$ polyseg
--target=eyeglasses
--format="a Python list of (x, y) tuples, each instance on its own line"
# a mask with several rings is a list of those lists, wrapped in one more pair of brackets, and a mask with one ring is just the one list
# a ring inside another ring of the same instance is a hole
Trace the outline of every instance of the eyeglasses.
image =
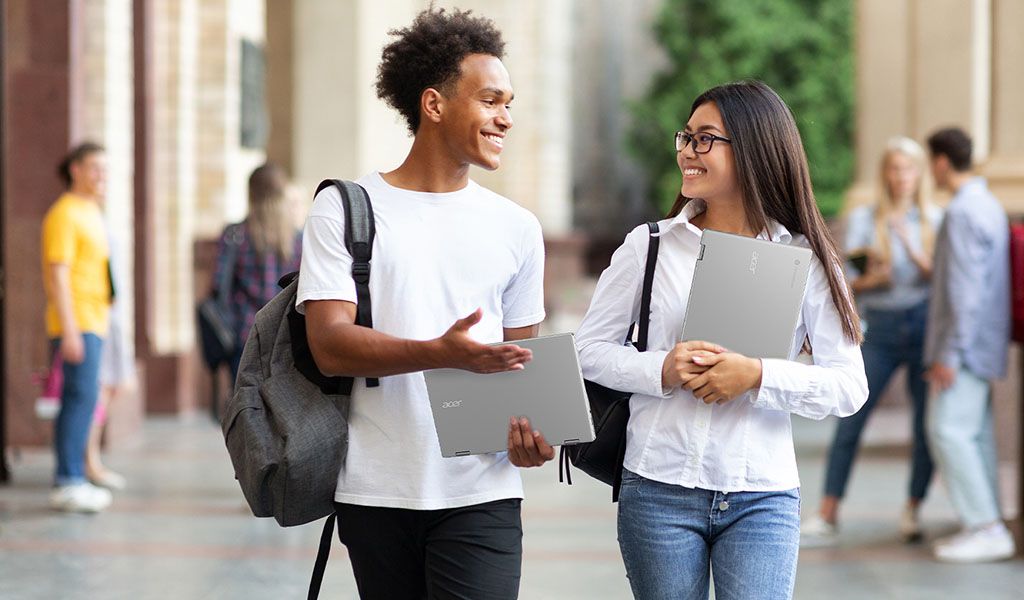
[(693, 134), (684, 131), (680, 131), (675, 133), (675, 147), (677, 152), (681, 152), (688, 144), (696, 154), (705, 154), (711, 151), (715, 141), (721, 141), (731, 144), (731, 140), (727, 138), (704, 132)]

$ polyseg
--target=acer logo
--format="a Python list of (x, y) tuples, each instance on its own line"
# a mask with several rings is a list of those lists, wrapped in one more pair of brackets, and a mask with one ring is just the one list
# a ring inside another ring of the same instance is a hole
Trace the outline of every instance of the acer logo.
[(758, 254), (755, 250), (752, 254), (750, 263), (749, 270), (752, 274), (756, 274), (756, 270), (758, 262)]
[(461, 406), (463, 400), (455, 400), (451, 401), (447, 401), (442, 403), (441, 407), (442, 409), (455, 408)]

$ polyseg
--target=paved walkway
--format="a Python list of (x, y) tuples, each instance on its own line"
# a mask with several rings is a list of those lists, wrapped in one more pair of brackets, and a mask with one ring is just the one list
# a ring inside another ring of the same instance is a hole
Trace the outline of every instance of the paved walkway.
[[(130, 488), (116, 495), (110, 511), (94, 516), (56, 514), (45, 507), (53, 460), (47, 451), (30, 451), (13, 457), (14, 483), (0, 490), (0, 598), (7, 600), (178, 599), (275, 599), (304, 597), (321, 525), (281, 529), (271, 521), (251, 518), (234, 481), (218, 428), (200, 417), (191, 419), (149, 419), (138, 442), (111, 454), (108, 463), (129, 477)], [(844, 513), (844, 541), (837, 549), (802, 551), (795, 597), (833, 600), (877, 598), (919, 599), (964, 598), (1007, 599), (1024, 597), (1024, 564), (1019, 560), (987, 565), (952, 566), (933, 563), (925, 546), (900, 545), (895, 532), (906, 476), (906, 451), (899, 442), (907, 428), (905, 415), (890, 410), (878, 413), (868, 431), (868, 447), (856, 469)], [(555, 464), (525, 472), (523, 599), (628, 599), (629, 593), (615, 538), (614, 511), (607, 488), (579, 474), (571, 489), (558, 485)], [(819, 497), (824, 448), (833, 425), (794, 419), (804, 487), (804, 514), (813, 509)], [(356, 598), (355, 587), (342, 547), (336, 540), (324, 585), (323, 598)], [(929, 539), (953, 530), (955, 521), (939, 481), (923, 512)], [(1012, 468), (1006, 468), (1006, 489), (1013, 489)]]

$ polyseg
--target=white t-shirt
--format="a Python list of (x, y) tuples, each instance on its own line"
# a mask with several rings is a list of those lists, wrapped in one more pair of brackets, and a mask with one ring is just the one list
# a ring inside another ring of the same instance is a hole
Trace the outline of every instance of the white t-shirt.
[[(416, 192), (392, 187), (375, 172), (358, 180), (372, 200), (376, 231), (371, 262), (370, 291), (374, 329), (399, 338), (426, 340), (441, 336), (455, 321), (482, 307), (483, 319), (468, 332), (482, 344), (503, 340), (503, 329), (533, 325), (543, 320), (543, 241), (539, 222), (529, 211), (471, 181), (463, 190), (447, 193)], [(335, 501), (351, 504), (424, 510), (449, 508), (524, 496), (518, 471), (503, 453), (452, 458), (442, 458), (422, 372), (380, 378), (380, 387), (366, 388), (365, 379), (356, 378), (350, 407), (348, 455), (339, 475)], [(357, 302), (355, 284), (351, 277), (351, 257), (344, 245), (344, 211), (338, 191), (329, 186), (316, 197), (305, 227), (297, 300), (301, 313), (304, 301), (330, 299)]]

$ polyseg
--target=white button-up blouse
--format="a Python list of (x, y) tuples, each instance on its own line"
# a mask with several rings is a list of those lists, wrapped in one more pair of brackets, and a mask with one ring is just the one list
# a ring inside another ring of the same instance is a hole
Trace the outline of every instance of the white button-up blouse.
[[(668, 353), (680, 339), (702, 231), (689, 222), (706, 208), (702, 200), (692, 200), (675, 219), (660, 221), (660, 249), (653, 283), (648, 351), (643, 353), (623, 344), (630, 324), (638, 318), (643, 275), (648, 245), (648, 228), (640, 225), (629, 234), (600, 278), (590, 306), (577, 333), (577, 345), (584, 377), (607, 387), (633, 393), (624, 467), (646, 478), (670, 484), (727, 492), (787, 490), (799, 486), (789, 413), (819, 420), (829, 415), (847, 416), (856, 412), (866, 401), (868, 390), (860, 348), (844, 336), (822, 263), (813, 259), (789, 359), (762, 359), (762, 385), (727, 403), (706, 405), (684, 387), (664, 391), (661, 384), (662, 365)], [(810, 246), (803, 235), (792, 236), (783, 225), (771, 221), (771, 241)], [(806, 337), (811, 341), (813, 365), (794, 361)], [(758, 238), (767, 239), (765, 231)]]

